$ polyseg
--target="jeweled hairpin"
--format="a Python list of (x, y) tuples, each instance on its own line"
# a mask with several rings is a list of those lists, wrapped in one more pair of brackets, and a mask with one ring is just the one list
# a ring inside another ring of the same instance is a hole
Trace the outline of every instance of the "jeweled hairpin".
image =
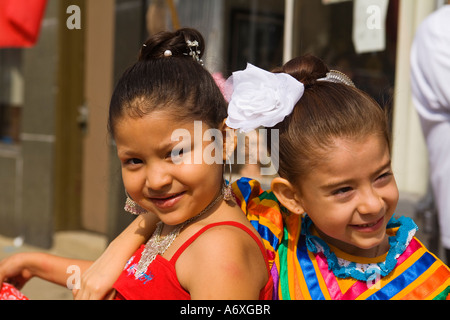
[(337, 83), (341, 83), (352, 87), (356, 87), (355, 86), (353, 82), (348, 76), (341, 72), (336, 70), (329, 70), (331, 71), (327, 73), (325, 78), (318, 79), (318, 81), (325, 81)]
[(197, 49), (199, 45), (198, 41), (194, 40), (194, 41), (187, 40), (186, 43), (190, 51), (189, 54), (184, 54), (190, 56), (197, 62), (201, 65), (203, 66), (204, 65), (202, 60), (200, 58), (201, 51)]

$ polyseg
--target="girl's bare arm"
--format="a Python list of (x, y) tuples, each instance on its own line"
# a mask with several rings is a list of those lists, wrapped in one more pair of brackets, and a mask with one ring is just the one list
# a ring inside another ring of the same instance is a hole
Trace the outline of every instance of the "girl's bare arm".
[(159, 221), (156, 215), (148, 213), (139, 216), (116, 238), (110, 244), (105, 251), (92, 265), (83, 275), (81, 281), (81, 288), (78, 290), (73, 290), (74, 298), (78, 300), (113, 298), (113, 285), (119, 276), (128, 260), (141, 244), (145, 243), (156, 228), (156, 223)]

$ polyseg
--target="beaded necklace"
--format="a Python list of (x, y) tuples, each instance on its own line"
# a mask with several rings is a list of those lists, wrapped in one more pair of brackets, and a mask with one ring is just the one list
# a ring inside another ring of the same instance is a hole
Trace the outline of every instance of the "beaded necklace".
[(179, 234), (184, 227), (201, 216), (207, 212), (220, 200), (224, 197), (224, 190), (221, 190), (220, 194), (204, 209), (200, 213), (195, 216), (176, 226), (170, 233), (163, 237), (161, 237), (161, 233), (164, 226), (164, 223), (161, 221), (157, 223), (156, 229), (146, 244), (137, 267), (135, 274), (135, 278), (138, 279), (141, 275), (145, 273), (149, 265), (151, 264), (158, 254), (161, 255), (167, 250)]

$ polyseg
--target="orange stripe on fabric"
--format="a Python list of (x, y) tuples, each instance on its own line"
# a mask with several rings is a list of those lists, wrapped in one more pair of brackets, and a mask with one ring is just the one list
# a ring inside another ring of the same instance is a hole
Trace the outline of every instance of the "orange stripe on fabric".
[(293, 296), (291, 292), (291, 298), (294, 300), (304, 300), (304, 297), (302, 293), (302, 289), (301, 282), (305, 283), (303, 287), (306, 287), (306, 283), (304, 281), (304, 277), (299, 264), (298, 262), (299, 261), (295, 262), (293, 267), (294, 279), (294, 294)]
[[(450, 275), (449, 271), (447, 270), (445, 266), (441, 265), (435, 272), (430, 275), (428, 275), (426, 279), (418, 286), (408, 294), (401, 299), (404, 300), (421, 300), (425, 299), (439, 287), (448, 279), (449, 279)], [(440, 262), (435, 262), (438, 264)]]
[[(287, 256), (288, 258), (288, 271), (289, 287), (289, 291), (291, 296), (291, 300), (295, 298), (295, 293), (298, 283), (298, 278), (296, 278), (295, 270), (296, 270), (295, 266), (297, 262), (296, 249), (298, 241), (298, 235), (301, 233), (297, 231), (300, 228), (299, 219), (291, 219), (286, 222), (287, 224), (287, 229), (289, 233), (288, 250)], [(298, 232), (289, 232), (289, 230), (294, 230)]]
[(431, 295), (426, 298), (426, 300), (433, 300), (437, 297), (444, 294), (447, 292), (446, 300), (450, 300), (450, 290), (449, 292), (450, 284), (450, 279), (448, 279), (445, 283), (438, 287)]

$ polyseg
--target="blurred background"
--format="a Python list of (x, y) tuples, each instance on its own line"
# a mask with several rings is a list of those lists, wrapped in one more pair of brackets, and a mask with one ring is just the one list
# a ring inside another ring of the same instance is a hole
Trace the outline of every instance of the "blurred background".
[[(418, 118), (412, 103), (409, 75), (409, 54), (416, 28), (423, 19), (443, 5), (443, 0), (47, 0), (0, 0), (0, 236), (13, 240), (16, 247), (25, 244), (44, 249), (54, 248), (62, 232), (77, 232), (84, 235), (99, 235), (102, 248), (133, 219), (123, 209), (125, 197), (115, 148), (107, 133), (106, 124), (109, 101), (114, 85), (124, 70), (137, 59), (138, 51), (148, 36), (162, 30), (171, 30), (187, 26), (199, 29), (206, 38), (205, 67), (213, 73), (227, 77), (234, 71), (245, 68), (247, 61), (264, 69), (271, 69), (298, 55), (311, 53), (322, 58), (332, 67), (348, 74), (358, 87), (368, 92), (385, 108), (390, 110), (393, 136), (393, 165), (404, 206), (398, 208), (398, 214), (414, 214), (418, 203), (427, 196), (429, 181), (427, 153)], [(430, 235), (439, 232), (429, 224)], [(436, 244), (431, 250), (438, 250)]]

